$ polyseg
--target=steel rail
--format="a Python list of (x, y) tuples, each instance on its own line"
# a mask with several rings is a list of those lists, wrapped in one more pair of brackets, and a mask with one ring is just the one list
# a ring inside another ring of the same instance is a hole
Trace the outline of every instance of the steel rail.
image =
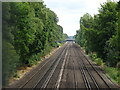
[[(68, 52), (69, 51), (67, 51), (63, 62), (61, 68), (58, 78), (58, 79), (55, 85), (56, 90), (59, 90), (61, 81), (63, 74), (63, 70), (64, 72), (65, 65), (68, 59), (67, 58), (68, 55), (69, 57)], [(68, 47), (69, 49), (69, 46)]]
[[(96, 87), (96, 89), (101, 90), (98, 88), (100, 88), (97, 82), (94, 77), (91, 73), (86, 66), (86, 65), (83, 59), (81, 58), (83, 64), (85, 68), (90, 76)], [(79, 54), (81, 53), (79, 52), (78, 52)]]
[[(106, 85), (109, 89), (110, 87), (106, 82), (104, 79), (94, 67), (88, 59), (87, 57), (86, 59), (86, 57), (81, 50), (81, 48), (79, 46), (81, 54), (83, 55), (85, 59), (91, 66), (94, 70), (100, 77)], [(101, 86), (97, 85), (97, 88), (101, 88), (99, 87)], [(94, 82), (96, 82), (96, 85), (97, 83), (95, 79)], [(90, 75), (94, 76), (92, 74)], [(88, 69), (88, 71), (89, 71), (89, 70)], [(93, 78), (94, 78), (95, 77), (93, 77)]]
[[(80, 63), (78, 60), (78, 64), (81, 66), (79, 68), (81, 72), (82, 77), (84, 81), (85, 86), (88, 90), (92, 90), (90, 83), (87, 76), (85, 71), (84, 68), (83, 63)], [(80, 56), (78, 54), (75, 49), (74, 51), (73, 49), (74, 53), (76, 53), (76, 55)], [(80, 58), (81, 57), (79, 57), (79, 58)]]
[[(73, 70), (74, 70), (75, 89), (76, 88), (76, 90), (77, 90), (77, 85), (78, 85), (78, 83), (76, 79), (76, 73), (75, 73), (75, 60), (73, 60)], [(74, 49), (73, 49), (74, 50)], [(74, 51), (73, 52), (74, 52)]]
[[(62, 57), (62, 54), (60, 59), (59, 57), (59, 59), (55, 65), (55, 67), (54, 67), (49, 75), (49, 78), (48, 76), (45, 82), (44, 82), (41, 88), (46, 88), (46, 87), (48, 84), (56, 69)], [(67, 52), (66, 53), (67, 55)], [(66, 58), (66, 55), (65, 56)]]
[[(61, 55), (62, 58), (62, 56), (65, 52), (67, 48), (66, 46), (62, 52), (61, 51), (62, 55), (59, 54), (59, 58), (58, 56), (59, 59), (57, 60), (56, 61), (57, 57), (51, 65), (50, 68), (48, 68), (46, 72), (44, 74), (41, 79), (40, 78), (36, 84), (35, 84), (33, 88), (36, 88), (37, 86), (47, 73), (52, 67), (55, 67), (53, 66), (54, 64), (56, 68), (57, 65), (55, 65), (57, 63), (58, 64), (61, 58), (60, 57)], [(55, 70), (55, 68), (52, 70), (51, 71), (49, 75), (46, 80), (45, 80), (43, 84), (40, 88), (45, 88), (47, 85), (49, 81)]]

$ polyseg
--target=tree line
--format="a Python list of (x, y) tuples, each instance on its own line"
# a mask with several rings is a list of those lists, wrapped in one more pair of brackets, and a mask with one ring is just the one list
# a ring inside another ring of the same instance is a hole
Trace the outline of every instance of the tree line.
[(120, 2), (109, 1), (101, 5), (101, 8), (98, 9), (99, 13), (93, 16), (87, 13), (82, 16), (80, 20), (80, 28), (81, 29), (77, 30), (77, 34), (75, 35), (75, 39), (77, 43), (81, 45), (81, 46), (85, 48), (86, 52), (87, 53), (92, 54), (96, 54), (97, 56), (97, 57), (101, 58), (106, 65), (112, 67), (116, 67), (116, 66), (120, 68)]
[(2, 46), (3, 46), (2, 50), (3, 56), (2, 55), (3, 63), (3, 76), (2, 74), (3, 85), (6, 85), (8, 82), (9, 77), (13, 76), (16, 72), (17, 68), (23, 66), (29, 66), (33, 65), (36, 61), (40, 60), (40, 57), (45, 55), (46, 53), (50, 52), (50, 50), (58, 45), (57, 41), (62, 41), (67, 38), (67, 34), (64, 34), (63, 32), (63, 28), (59, 25), (57, 24), (59, 20), (56, 14), (48, 8), (46, 6), (44, 3), (45, 2), (3, 2), (2, 5), (2, 31), (3, 35), (2, 36)]

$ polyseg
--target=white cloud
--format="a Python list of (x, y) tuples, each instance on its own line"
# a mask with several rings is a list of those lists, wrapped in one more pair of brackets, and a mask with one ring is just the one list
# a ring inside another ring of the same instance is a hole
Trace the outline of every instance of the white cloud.
[[(76, 30), (80, 29), (79, 28), (79, 23), (80, 17), (84, 15), (85, 13), (89, 13), (89, 14), (93, 15), (98, 13), (98, 9), (103, 2), (106, 2), (106, 0), (44, 0), (44, 1), (48, 8), (49, 8), (55, 12), (59, 18), (59, 22), (58, 24), (62, 26), (64, 30), (64, 33), (66, 33), (70, 36), (72, 36), (76, 34)], [(117, 1), (119, 0), (115, 0), (113, 1)]]

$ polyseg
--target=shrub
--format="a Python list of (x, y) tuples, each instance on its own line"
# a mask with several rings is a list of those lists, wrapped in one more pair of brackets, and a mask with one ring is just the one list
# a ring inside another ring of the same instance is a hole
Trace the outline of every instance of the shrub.
[(97, 57), (97, 53), (96, 55), (95, 53), (91, 55), (91, 56), (94, 61)]
[(32, 66), (32, 65), (36, 64), (38, 63), (36, 62), (41, 60), (40, 55), (41, 54), (36, 54), (38, 55), (33, 55), (29, 60), (28, 66)]
[(120, 78), (120, 73), (118, 69), (111, 67), (107, 67), (106, 65), (105, 69), (106, 73), (111, 77), (114, 82), (120, 83), (120, 80), (119, 82)]
[(117, 63), (117, 68), (120, 69), (120, 62)]
[(96, 58), (95, 61), (97, 64), (101, 66), (102, 64), (103, 66), (103, 60), (100, 58)]

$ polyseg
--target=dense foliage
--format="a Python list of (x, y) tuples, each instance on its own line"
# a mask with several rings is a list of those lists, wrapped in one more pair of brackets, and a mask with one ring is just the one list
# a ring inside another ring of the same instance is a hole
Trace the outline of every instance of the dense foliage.
[(110, 1), (107, 2), (101, 5), (101, 8), (99, 8), (99, 14), (95, 15), (93, 17), (87, 13), (82, 18), (81, 16), (80, 23), (80, 28), (75, 36), (76, 42), (82, 46), (83, 47), (84, 47), (87, 53), (94, 54), (94, 53), (98, 55), (96, 56), (100, 58), (109, 66), (114, 66), (112, 67), (120, 66), (116, 64), (120, 62), (120, 43), (119, 45), (120, 39), (120, 18), (118, 18), (120, 15), (119, 10), (120, 12), (120, 1), (119, 3)]
[(113, 80), (119, 84), (120, 84), (120, 0), (119, 2), (115, 2), (109, 1), (101, 5), (101, 8), (99, 8), (99, 14), (93, 16), (93, 17), (89, 14), (87, 13), (81, 17), (80, 22), (80, 28), (81, 29), (77, 30), (77, 34), (75, 35), (75, 39), (78, 44), (83, 47), (88, 55), (92, 57), (90, 58), (97, 63), (96, 64), (100, 65), (105, 71)]
[(29, 66), (33, 64), (35, 61), (40, 60), (40, 56), (42, 56), (49, 52), (50, 51), (52, 47), (56, 47), (57, 45), (57, 41), (61, 41), (68, 37), (67, 36), (67, 35), (63, 33), (63, 28), (59, 25), (57, 24), (58, 20), (58, 18), (56, 14), (48, 8), (45, 6), (43, 2), (39, 2), (35, 3), (31, 2), (14, 2), (8, 3), (10, 2), (4, 2), (3, 4), (2, 2), (3, 9), (2, 15), (3, 21), (2, 19), (3, 31), (3, 79), (3, 85), (7, 84), (8, 78), (15, 72), (17, 67), (29, 65)]

